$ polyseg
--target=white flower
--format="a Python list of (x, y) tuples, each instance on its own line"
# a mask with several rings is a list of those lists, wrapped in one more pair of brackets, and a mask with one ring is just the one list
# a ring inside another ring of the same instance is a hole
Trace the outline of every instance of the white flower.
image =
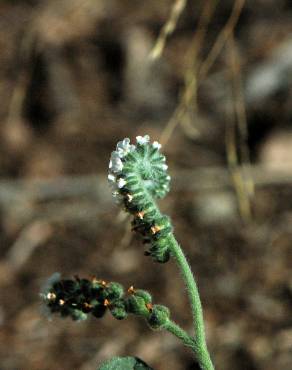
[(112, 189), (112, 190), (116, 191), (117, 190), (117, 186), (116, 177), (114, 174), (110, 173), (108, 175), (108, 179), (110, 186)]
[(161, 147), (161, 144), (159, 142), (155, 141), (152, 143), (153, 148), (158, 149), (158, 151)]
[(166, 171), (168, 169), (168, 165), (164, 164), (161, 165), (161, 166), (164, 171)]
[(141, 145), (145, 145), (145, 144), (149, 143), (150, 139), (149, 135), (144, 135), (146, 136), (141, 137), (143, 136), (138, 136), (136, 137), (137, 143)]
[(120, 177), (117, 181), (117, 185), (119, 189), (120, 187), (120, 189), (124, 187), (126, 184), (126, 183), (125, 179), (121, 178)]
[(115, 183), (116, 182), (116, 178), (115, 175), (114, 175), (110, 173), (109, 175), (108, 173), (108, 181), (111, 183)]
[(130, 143), (130, 139), (128, 138), (126, 138), (122, 141), (118, 142), (117, 147), (117, 152), (120, 158), (121, 158), (125, 157), (128, 153), (134, 150), (135, 150), (135, 145), (131, 145)]
[(114, 173), (118, 173), (122, 171), (123, 167), (123, 163), (120, 158), (118, 153), (119, 152), (113, 151), (111, 155), (111, 160), (110, 158), (109, 166), (110, 170)]

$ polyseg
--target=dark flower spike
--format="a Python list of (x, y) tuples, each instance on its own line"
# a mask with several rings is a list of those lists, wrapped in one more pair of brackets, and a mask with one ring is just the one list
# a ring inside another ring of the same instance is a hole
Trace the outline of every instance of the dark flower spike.
[(127, 138), (117, 144), (116, 151), (112, 152), (109, 167), (109, 173), (108, 178), (113, 190), (113, 195), (117, 201), (123, 205), (126, 211), (134, 216), (132, 224), (133, 230), (139, 233), (143, 236), (145, 242), (151, 244), (150, 248), (146, 255), (151, 255), (155, 261), (163, 263), (168, 261), (170, 254), (168, 247), (169, 241), (169, 236), (172, 230), (169, 218), (161, 214), (154, 201), (156, 199), (164, 197), (169, 190), (170, 177), (167, 172), (166, 157), (160, 153), (161, 145), (156, 141), (150, 144), (150, 139), (148, 135), (136, 137), (136, 145), (130, 144), (130, 139)]
[(114, 318), (121, 320), (132, 314), (145, 318), (151, 328), (156, 329), (162, 329), (167, 324), (173, 325), (169, 319), (170, 314), (168, 308), (164, 306), (152, 304), (152, 297), (150, 293), (144, 290), (138, 289), (134, 289), (132, 285), (125, 293), (121, 284), (113, 282), (107, 283), (103, 280), (91, 279), (80, 279), (78, 276), (73, 279), (61, 279), (60, 274), (54, 274), (48, 281), (41, 296), (50, 312), (58, 314), (62, 317), (70, 317), (76, 321), (85, 320), (90, 313), (97, 318), (102, 318), (108, 309)]
[(52, 278), (49, 279), (43, 292), (41, 295), (47, 307), (51, 313), (58, 313), (63, 317), (70, 317), (74, 320), (82, 320), (86, 319), (89, 313), (98, 318), (103, 317), (107, 310), (111, 311), (114, 317), (120, 319), (126, 317), (125, 312), (122, 312), (124, 305), (123, 301), (124, 289), (120, 284), (112, 282), (108, 283), (102, 280), (98, 280), (94, 278), (90, 280), (86, 279), (81, 279), (77, 277), (74, 279), (61, 279), (60, 274), (54, 274)]

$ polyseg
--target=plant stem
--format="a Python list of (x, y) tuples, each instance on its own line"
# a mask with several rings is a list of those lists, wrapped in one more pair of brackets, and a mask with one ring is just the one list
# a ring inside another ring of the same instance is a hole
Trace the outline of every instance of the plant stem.
[(179, 325), (174, 322), (170, 320), (164, 325), (164, 329), (168, 331), (174, 335), (181, 340), (184, 344), (186, 346), (190, 347), (194, 352), (196, 356), (196, 358), (202, 370), (214, 370), (213, 364), (212, 363), (208, 352), (206, 347), (199, 346), (195, 339), (192, 337), (182, 329)]
[(185, 256), (181, 248), (172, 233), (169, 237), (169, 246), (172, 254), (175, 259), (180, 270), (186, 286), (191, 306), (193, 318), (193, 324), (195, 329), (194, 344), (193, 349), (195, 353), (200, 366), (202, 370), (214, 370), (214, 367), (210, 358), (206, 343), (203, 315), (202, 307), (199, 294), (197, 285), (193, 274)]
[(195, 340), (182, 329), (179, 325), (174, 322), (170, 320), (168, 320), (168, 322), (163, 326), (165, 330), (169, 331), (171, 333), (181, 340), (185, 345), (194, 349), (195, 344)]
[[(195, 330), (194, 341), (194, 345), (191, 346), (196, 356), (196, 358), (202, 370), (215, 370), (208, 351), (206, 342), (204, 324), (202, 307), (197, 285), (189, 264), (180, 246), (172, 233), (168, 236), (169, 242), (169, 249), (176, 262), (184, 280), (189, 298), (193, 319), (193, 325)], [(160, 211), (156, 203), (148, 191), (145, 188), (145, 193), (149, 198), (153, 205), (158, 215), (161, 216)]]

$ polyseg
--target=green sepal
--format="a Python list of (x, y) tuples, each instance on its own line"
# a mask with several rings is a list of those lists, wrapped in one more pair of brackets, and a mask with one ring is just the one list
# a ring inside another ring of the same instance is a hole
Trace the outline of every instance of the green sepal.
[(146, 316), (146, 318), (149, 314), (149, 311), (147, 307), (146, 306), (147, 303), (145, 301), (143, 297), (137, 296), (135, 294), (131, 294), (126, 300), (126, 304), (127, 312), (130, 313), (138, 315)]
[(151, 313), (147, 320), (147, 321), (149, 325), (152, 329), (162, 329), (164, 325), (168, 322), (170, 316), (170, 312), (168, 308), (166, 306), (160, 305), (154, 305), (152, 309)]
[(113, 358), (104, 362), (97, 370), (154, 370), (154, 369), (150, 367), (143, 361), (136, 357), (113, 357)]
[(110, 302), (114, 300), (119, 299), (123, 296), (124, 292), (124, 289), (122, 285), (118, 283), (114, 282), (112, 282), (108, 284), (104, 290), (103, 294), (103, 298), (106, 299), (108, 299)]
[(126, 318), (128, 315), (127, 311), (126, 310), (126, 305), (124, 301), (125, 300), (116, 300), (110, 307), (110, 311), (114, 318), (118, 319), (116, 320), (121, 320)]
[(140, 289), (136, 289), (138, 290), (135, 290), (133, 294), (134, 296), (143, 298), (145, 304), (148, 304), (152, 303), (152, 298), (151, 294), (147, 291)]

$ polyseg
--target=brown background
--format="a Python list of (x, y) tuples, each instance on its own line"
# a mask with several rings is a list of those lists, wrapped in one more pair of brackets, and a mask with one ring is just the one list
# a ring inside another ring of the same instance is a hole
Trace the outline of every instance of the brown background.
[[(129, 221), (113, 202), (106, 180), (109, 157), (119, 139), (149, 133), (154, 140), (162, 139), (173, 179), (171, 193), (160, 203), (163, 211), (172, 217), (176, 235), (185, 250), (197, 278), (203, 302), (209, 348), (217, 369), (234, 370), (291, 370), (292, 356), (292, 274), (292, 217), (291, 208), (292, 132), (291, 128), (292, 78), (291, 6), (289, 1), (280, 0), (232, 1), (188, 1), (180, 15), (173, 34), (168, 37), (161, 57), (151, 63), (149, 54), (170, 14), (173, 1), (62, 0), (40, 1), (0, 1), (0, 242), (0, 370), (93, 370), (104, 360), (114, 355), (138, 355), (157, 370), (196, 369), (191, 353), (169, 334), (151, 332), (142, 320), (132, 317), (119, 323), (108, 315), (103, 320), (90, 319), (80, 324), (54, 317), (50, 322), (43, 313), (39, 293), (46, 279), (57, 270), (67, 277), (92, 275), (152, 291), (155, 302), (169, 305), (174, 319), (191, 331), (191, 321), (186, 294), (174, 262), (159, 266), (143, 255), (144, 248), (139, 238), (131, 234)], [(165, 129), (173, 124), (174, 130), (168, 135)], [(236, 28), (236, 14), (243, 7)], [(249, 156), (252, 168), (246, 170)]]

